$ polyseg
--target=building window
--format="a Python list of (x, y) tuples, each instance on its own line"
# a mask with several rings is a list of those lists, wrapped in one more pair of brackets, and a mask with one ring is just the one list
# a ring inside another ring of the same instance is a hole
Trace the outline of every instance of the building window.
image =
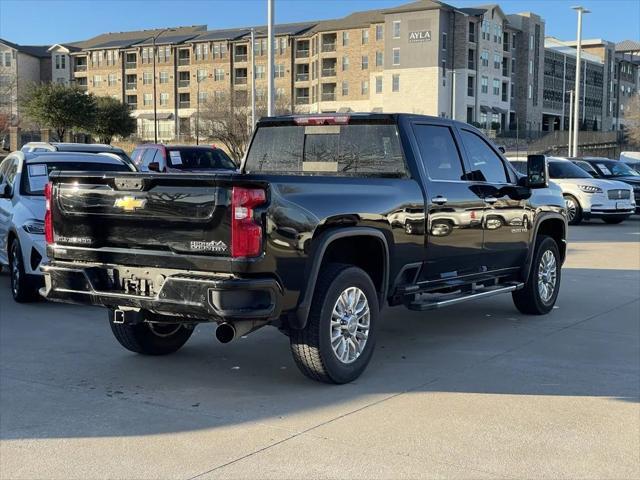
[(501, 83), (499, 79), (493, 79), (493, 94), (497, 96), (501, 95), (500, 94), (500, 87)]
[(514, 57), (511, 61), (511, 70), (512, 74), (515, 74), (516, 61)]
[(169, 80), (169, 75), (168, 71), (161, 71), (159, 77), (159, 83), (162, 84), (167, 84)]
[(115, 86), (117, 81), (116, 76), (116, 74), (109, 74), (108, 77), (108, 86)]
[(274, 74), (275, 78), (284, 78), (285, 74), (285, 65), (283, 64), (276, 64), (274, 68), (275, 68)]
[(169, 95), (168, 93), (162, 92), (160, 95), (159, 102), (160, 106), (166, 106), (168, 105)]
[(442, 34), (442, 50), (446, 51), (447, 47), (447, 34), (448, 33), (444, 32)]
[(488, 50), (483, 50), (480, 57), (481, 59), (481, 65), (484, 67), (488, 67), (489, 61), (489, 54)]
[(375, 28), (376, 28), (376, 41), (379, 41), (383, 39), (384, 31), (384, 27), (382, 24), (378, 24)]
[(255, 78), (258, 79), (264, 79), (265, 77), (265, 66), (263, 65), (257, 65), (256, 67), (255, 74)]
[(152, 73), (150, 72), (143, 72), (143, 84), (146, 85), (150, 85), (152, 82)]
[(400, 48), (393, 48), (393, 65), (400, 65)]
[(486, 76), (482, 76), (481, 79), (481, 93), (485, 93), (484, 94), (488, 93), (488, 77)]
[(515, 97), (515, 90), (514, 83), (511, 83), (510, 95), (511, 99), (514, 99)]
[(348, 31), (344, 31), (343, 33), (342, 31), (342, 44), (343, 46), (347, 46), (349, 43), (349, 33)]
[(364, 45), (369, 43), (369, 30), (367, 29), (363, 29), (361, 33), (361, 43)]
[(501, 69), (502, 59), (501, 55), (494, 53), (494, 68), (497, 69)]
[(506, 82), (502, 82), (502, 101), (504, 102), (508, 101), (508, 83)]
[(378, 94), (382, 93), (383, 89), (383, 77), (381, 76), (376, 76), (375, 79), (375, 89), (377, 94)]
[(469, 24), (469, 30), (468, 37), (468, 41), (471, 42), (475, 43), (475, 30), (476, 24), (474, 21), (470, 21)]
[(441, 62), (442, 77), (446, 77), (446, 61), (444, 58)]
[(530, 83), (528, 86), (528, 99), (532, 99), (532, 86)]
[(395, 92), (399, 92), (400, 88), (400, 75), (398, 74), (393, 74), (392, 77), (392, 91)]
[(11, 52), (7, 51), (8, 52), (0, 52), (0, 66), (10, 67), (12, 63), (12, 56)]
[(150, 93), (144, 93), (143, 96), (143, 105), (146, 106), (150, 106), (152, 103), (152, 94)]
[(348, 70), (349, 64), (349, 60), (348, 56), (343, 56), (342, 59), (342, 71), (344, 71)]
[(401, 22), (399, 21), (393, 21), (393, 38), (395, 39), (399, 39), (401, 35), (400, 34), (400, 26)]
[(530, 34), (529, 39), (529, 50), (533, 50), (534, 42), (534, 35), (532, 34)]
[(198, 104), (202, 104), (206, 103), (208, 96), (208, 92), (204, 91), (199, 91), (197, 97)]
[(362, 70), (368, 69), (368, 57), (369, 56), (365, 55), (363, 57), (362, 55), (361, 66)]
[(276, 88), (275, 97), (278, 100), (280, 100), (284, 98), (285, 96), (285, 89), (281, 87)]
[(471, 76), (467, 76), (467, 96), (472, 97), (474, 97), (474, 91), (475, 77)]
[(196, 75), (197, 81), (200, 82), (207, 78), (208, 74), (207, 70), (203, 69), (198, 69)]
[(486, 112), (481, 112), (480, 115), (480, 127), (482, 128), (486, 128), (487, 126), (487, 116)]
[(225, 74), (224, 69), (220, 68), (216, 68), (214, 71), (214, 81), (223, 81), (225, 76)]
[(343, 81), (342, 84), (342, 96), (348, 96), (349, 92), (349, 86), (347, 81)]
[(467, 107), (467, 115), (466, 122), (470, 124), (473, 122), (473, 117), (474, 119), (473, 112), (473, 107)]
[(93, 80), (93, 85), (94, 87), (98, 87), (101, 86), (102, 80), (102, 76), (100, 75), (94, 75)]
[(369, 81), (367, 80), (363, 80), (361, 83), (361, 94), (364, 95), (368, 95), (369, 89)]
[(383, 66), (383, 52), (381, 51), (377, 51), (376, 54), (376, 66)]
[(529, 75), (532, 75), (533, 73), (533, 61), (531, 60), (529, 60)]

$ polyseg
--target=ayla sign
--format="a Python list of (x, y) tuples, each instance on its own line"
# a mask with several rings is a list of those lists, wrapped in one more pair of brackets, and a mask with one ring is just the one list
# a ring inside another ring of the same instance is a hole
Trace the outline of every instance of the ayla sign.
[(421, 30), (423, 31), (419, 31), (409, 32), (409, 42), (412, 43), (431, 41), (431, 31), (427, 30)]

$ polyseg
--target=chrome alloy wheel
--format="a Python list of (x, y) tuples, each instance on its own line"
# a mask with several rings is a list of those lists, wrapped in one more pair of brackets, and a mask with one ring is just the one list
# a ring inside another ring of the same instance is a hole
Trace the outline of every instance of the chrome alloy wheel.
[(571, 198), (565, 198), (565, 202), (567, 213), (568, 221), (570, 222), (574, 220), (577, 214), (578, 208), (578, 207), (575, 201)]
[(21, 278), (20, 271), (21, 252), (16, 242), (13, 243), (11, 254), (11, 285), (13, 296), (17, 298), (19, 291), (19, 286)]
[(341, 363), (348, 364), (354, 362), (364, 350), (368, 337), (370, 326), (370, 310), (367, 298), (363, 291), (357, 287), (349, 287), (342, 292), (335, 303), (332, 313), (330, 327), (330, 340), (334, 354)]
[(555, 256), (551, 250), (546, 250), (541, 258), (538, 271), (538, 291), (542, 301), (548, 303), (551, 299), (555, 290), (557, 278), (557, 264)]

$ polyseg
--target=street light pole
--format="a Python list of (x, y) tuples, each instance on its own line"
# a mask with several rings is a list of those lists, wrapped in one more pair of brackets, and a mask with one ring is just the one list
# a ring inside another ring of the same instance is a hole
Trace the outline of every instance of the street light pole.
[(577, 11), (577, 34), (576, 57), (575, 93), (574, 110), (573, 114), (574, 118), (573, 125), (573, 147), (571, 156), (575, 157), (578, 153), (579, 112), (580, 102), (581, 61), (582, 24), (582, 15), (591, 12), (581, 6), (571, 7)]
[(199, 145), (199, 122), (200, 100), (200, 85), (201, 79), (199, 78), (197, 74), (196, 75), (197, 88), (196, 109), (197, 109), (196, 114), (196, 145)]
[(568, 149), (567, 156), (572, 157), (572, 144), (573, 122), (573, 116), (574, 94), (574, 90), (569, 91), (570, 96), (569, 115), (569, 119), (568, 142)]
[(268, 101), (268, 107), (267, 116), (273, 116), (274, 112), (273, 110), (274, 96), (273, 92), (274, 74), (274, 47), (273, 43), (274, 39), (273, 33), (274, 11), (274, 0), (267, 0), (268, 4), (268, 36), (267, 57), (268, 65), (268, 83), (267, 87)]
[(251, 88), (251, 132), (253, 132), (255, 128), (256, 118), (255, 87), (255, 66), (255, 31), (253, 27), (251, 30)]

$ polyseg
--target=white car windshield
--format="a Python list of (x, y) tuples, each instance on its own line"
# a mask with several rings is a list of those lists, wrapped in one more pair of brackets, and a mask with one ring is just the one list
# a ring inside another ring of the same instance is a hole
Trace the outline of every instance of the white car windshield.
[(129, 167), (123, 164), (91, 162), (85, 162), (80, 161), (76, 162), (58, 162), (36, 163), (26, 163), (21, 180), (21, 193), (25, 195), (41, 196), (44, 195), (44, 187), (48, 181), (49, 174), (54, 171), (130, 171)]

